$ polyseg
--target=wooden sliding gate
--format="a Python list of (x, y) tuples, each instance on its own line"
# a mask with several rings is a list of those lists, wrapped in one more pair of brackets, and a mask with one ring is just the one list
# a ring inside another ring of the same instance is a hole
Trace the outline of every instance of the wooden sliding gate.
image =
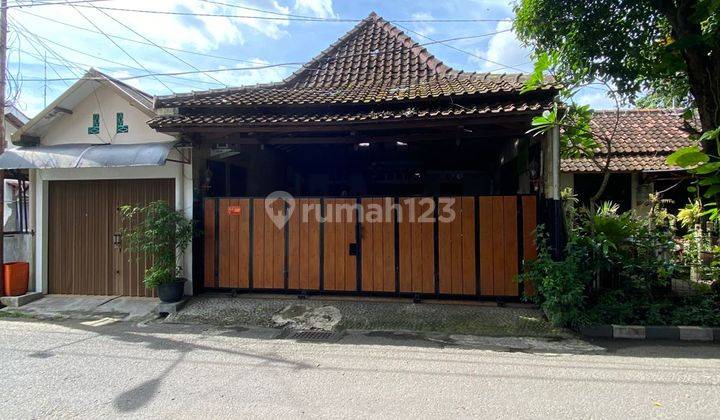
[(336, 198), (299, 198), (289, 202), (259, 198), (206, 198), (204, 205), (204, 287), (210, 289), (231, 289), (271, 291), (474, 297), (518, 297), (523, 291), (530, 295), (529, 285), (519, 285), (516, 278), (523, 261), (536, 257), (534, 234), (537, 223), (537, 203), (535, 195), (517, 196)]

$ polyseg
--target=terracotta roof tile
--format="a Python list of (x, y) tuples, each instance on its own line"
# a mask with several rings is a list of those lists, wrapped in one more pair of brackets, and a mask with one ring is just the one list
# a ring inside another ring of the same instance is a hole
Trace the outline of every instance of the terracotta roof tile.
[[(640, 171), (653, 171), (674, 170), (679, 168), (669, 166), (665, 162), (666, 157), (678, 148), (696, 144), (690, 137), (690, 133), (680, 115), (683, 110), (671, 109), (637, 109), (635, 110), (623, 110), (618, 113), (613, 110), (599, 111), (594, 114), (591, 124), (594, 129), (609, 136), (615, 130), (612, 147), (613, 153), (610, 165), (611, 171), (623, 172)], [(583, 158), (576, 159), (562, 159), (561, 164), (561, 172), (602, 172), (591, 159)], [(600, 151), (599, 157), (606, 156), (607, 148)]]
[(512, 101), (508, 102), (458, 107), (450, 105), (438, 108), (428, 108), (418, 109), (412, 106), (393, 110), (367, 110), (363, 111), (351, 110), (344, 112), (307, 112), (276, 114), (278, 113), (223, 113), (221, 110), (211, 114), (171, 115), (159, 116), (149, 121), (149, 125), (154, 128), (167, 130), (179, 127), (191, 128), (196, 127), (230, 127), (243, 126), (247, 127), (292, 125), (300, 123), (304, 126), (308, 126), (359, 121), (398, 120), (407, 120), (421, 118), (454, 118), (460, 116), (469, 116), (493, 113), (526, 112), (540, 111), (551, 108), (552, 104), (551, 100), (516, 103)]
[(636, 109), (632, 110), (622, 110), (618, 113), (613, 110), (598, 111), (593, 116), (591, 124), (594, 130), (607, 135), (612, 134), (617, 121), (617, 128), (613, 137), (612, 150), (617, 153), (633, 153), (672, 152), (679, 148), (693, 143), (689, 138), (689, 131), (685, 128), (683, 119), (681, 117), (682, 110), (674, 109)]
[[(610, 163), (610, 170), (614, 172), (660, 171), (665, 171), (676, 170), (680, 168), (670, 166), (666, 164), (665, 160), (668, 154), (626, 154), (613, 157)], [(584, 173), (600, 173), (601, 171), (591, 159), (585, 158), (579, 158), (575, 159), (563, 159), (561, 162), (561, 172)]]
[[(509, 74), (466, 73), (448, 67), (396, 27), (373, 13), (324, 51), (282, 82), (262, 85), (240, 87), (157, 97), (155, 108), (288, 105), (315, 104), (358, 104), (460, 95), (518, 94), (527, 78), (524, 74)], [(555, 87), (549, 80), (544, 88), (550, 96)]]

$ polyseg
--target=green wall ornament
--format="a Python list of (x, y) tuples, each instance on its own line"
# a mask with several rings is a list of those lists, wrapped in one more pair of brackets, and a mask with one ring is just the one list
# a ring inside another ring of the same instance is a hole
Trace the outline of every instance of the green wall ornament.
[(128, 125), (124, 125), (124, 115), (121, 111), (116, 114), (116, 132), (117, 134), (124, 133), (128, 133)]
[(87, 128), (87, 131), (89, 135), (98, 135), (100, 131), (100, 121), (99, 114), (95, 113), (92, 116), (92, 126)]

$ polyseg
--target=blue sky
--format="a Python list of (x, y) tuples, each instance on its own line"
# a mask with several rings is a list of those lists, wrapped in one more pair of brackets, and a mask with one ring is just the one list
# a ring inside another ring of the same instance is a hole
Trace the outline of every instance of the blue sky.
[[(155, 73), (245, 67), (255, 67), (267, 64), (306, 62), (354, 26), (352, 22), (308, 22), (288, 20), (278, 14), (292, 14), (325, 18), (362, 19), (373, 10), (388, 20), (453, 19), (512, 19), (512, 2), (497, 0), (426, 0), (422, 1), (372, 0), (107, 0), (94, 3), (98, 7), (252, 16), (262, 14), (233, 6), (244, 6), (275, 12), (275, 20), (157, 14), (94, 9), (87, 4), (79, 4), (74, 8), (67, 5), (47, 5), (10, 9), (9, 71), (21, 80), (17, 106), (31, 117), (65, 90), (73, 80), (41, 82), (30, 79), (44, 79), (43, 56), (47, 55), (47, 79), (73, 79), (91, 66), (119, 78), (144, 74), (143, 68)], [(516, 72), (520, 70), (529, 71), (532, 67), (529, 51), (520, 44), (510, 30), (486, 37), (455, 41), (450, 44), (471, 54), (463, 53), (439, 44), (427, 46), (431, 53), (452, 67), (468, 71)], [(134, 79), (127, 82), (152, 94), (162, 94), (276, 81), (281, 80), (300, 66), (288, 65), (263, 69), (227, 71), (205, 75), (184, 75), (182, 79), (166, 77)], [(416, 23), (400, 23), (411, 30), (436, 40), (487, 34), (511, 28), (510, 22)], [(611, 105), (602, 91), (581, 92), (579, 100), (599, 108)], [(158, 45), (199, 53), (195, 54), (171, 50), (175, 57), (152, 45), (144, 45), (149, 41)], [(409, 33), (418, 43), (429, 42), (420, 36)], [(26, 0), (10, 0), (10, 5), (30, 2)], [(115, 44), (100, 32), (127, 39), (112, 38)]]

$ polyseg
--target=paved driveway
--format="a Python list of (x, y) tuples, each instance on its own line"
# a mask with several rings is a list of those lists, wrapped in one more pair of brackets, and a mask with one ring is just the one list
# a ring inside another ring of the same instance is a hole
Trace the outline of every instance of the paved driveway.
[(662, 345), (645, 343), (610, 347), (603, 354), (510, 351), (504, 347), (456, 346), (400, 335), (361, 334), (333, 343), (306, 343), (276, 338), (277, 329), (216, 329), (199, 326), (136, 324), (121, 321), (107, 324), (67, 319), (61, 322), (26, 320), (0, 320), (0, 392), (4, 418), (76, 417), (93, 418), (124, 416), (156, 418), (293, 417), (375, 417), (382, 418), (484, 416), (507, 418), (551, 417), (570, 418), (615, 418), (665, 416), (697, 418), (717, 418), (720, 413), (720, 347), (711, 345)]
[(111, 296), (67, 295), (54, 295), (50, 294), (40, 299), (18, 308), (5, 308), (6, 311), (26, 313), (36, 317), (51, 318), (109, 318), (127, 320), (138, 320), (150, 316), (158, 304), (158, 299), (154, 298)]

